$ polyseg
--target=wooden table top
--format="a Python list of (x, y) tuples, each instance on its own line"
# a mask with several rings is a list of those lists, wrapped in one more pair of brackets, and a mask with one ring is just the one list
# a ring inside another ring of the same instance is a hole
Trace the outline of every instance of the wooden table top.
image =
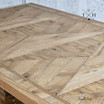
[(0, 87), (2, 88), (26, 104), (103, 104), (104, 102), (104, 42), (104, 24), (93, 20), (88, 21), (87, 19), (67, 13), (52, 9), (33, 4), (25, 4), (27, 5), (18, 6), (4, 9), (0, 9)]

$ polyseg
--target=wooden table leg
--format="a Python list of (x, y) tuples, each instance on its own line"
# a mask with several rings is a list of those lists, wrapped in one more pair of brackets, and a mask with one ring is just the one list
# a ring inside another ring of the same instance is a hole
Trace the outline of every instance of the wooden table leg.
[(24, 104), (21, 102), (17, 99), (2, 89), (0, 87), (0, 104)]
[(1, 88), (0, 89), (0, 101), (3, 102), (5, 101), (6, 96), (6, 92)]

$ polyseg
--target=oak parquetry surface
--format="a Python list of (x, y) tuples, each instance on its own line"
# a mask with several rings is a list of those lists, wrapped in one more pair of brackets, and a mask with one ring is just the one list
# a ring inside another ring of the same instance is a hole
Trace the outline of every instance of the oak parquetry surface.
[(81, 17), (51, 9), (37, 5), (33, 4), (25, 4), (27, 5), (18, 6), (10, 8), (4, 9), (0, 9), (0, 87), (2, 88), (26, 104), (104, 104), (104, 24), (102, 23), (91, 20), (89, 21)]

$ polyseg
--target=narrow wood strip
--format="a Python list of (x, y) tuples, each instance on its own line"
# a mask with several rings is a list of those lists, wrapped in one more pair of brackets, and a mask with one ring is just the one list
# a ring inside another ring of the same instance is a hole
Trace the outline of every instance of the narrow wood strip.
[(29, 37), (29, 36), (30, 35), (26, 36), (18, 41), (14, 43), (9, 47), (1, 51), (0, 54), (1, 55), (7, 50), (13, 47), (17, 44), (23, 41), (24, 40)]
[(90, 58), (94, 57), (99, 56), (101, 52), (104, 48), (104, 41), (103, 41), (96, 51)]
[(39, 23), (45, 21), (52, 20), (52, 18), (49, 18), (45, 17), (47, 18), (33, 19), (35, 20), (31, 19), (31, 20), (18, 23), (14, 24), (10, 24), (5, 26), (0, 27), (0, 31), (6, 30), (19, 27), (32, 24)]

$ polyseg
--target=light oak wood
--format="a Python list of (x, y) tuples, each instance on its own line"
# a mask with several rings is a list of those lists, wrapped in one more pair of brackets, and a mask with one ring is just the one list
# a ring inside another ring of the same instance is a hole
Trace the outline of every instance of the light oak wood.
[[(0, 87), (7, 91), (21, 101), (26, 104), (95, 104), (103, 104), (102, 101), (104, 94), (103, 95), (104, 90), (102, 86), (104, 82), (104, 39), (104, 24), (102, 23), (91, 20), (89, 21), (85, 18), (66, 13), (56, 10), (48, 8), (33, 4), (26, 4), (26, 5), (9, 8), (0, 10)], [(99, 92), (93, 90), (98, 88)], [(99, 83), (98, 85), (95, 83)]]

